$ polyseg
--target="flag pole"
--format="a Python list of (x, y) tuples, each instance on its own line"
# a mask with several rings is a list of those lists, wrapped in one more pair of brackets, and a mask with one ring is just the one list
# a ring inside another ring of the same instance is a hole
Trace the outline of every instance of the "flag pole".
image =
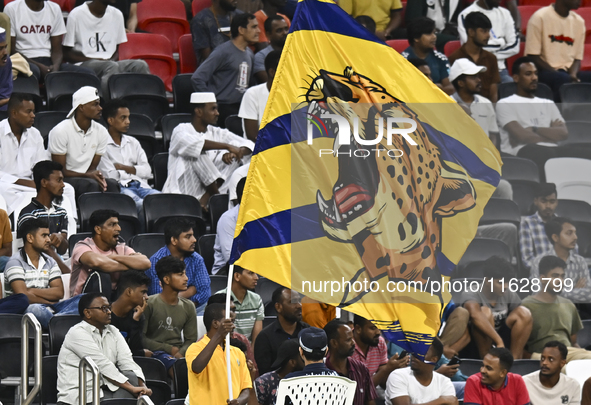
[[(233, 395), (231, 369), (230, 342), (230, 333), (226, 335), (225, 351), (226, 357), (227, 371), (228, 391), (229, 399), (230, 401), (234, 400)], [(231, 288), (233, 276), (234, 265), (232, 263), (229, 267), (228, 276), (227, 288), (226, 292), (225, 315), (226, 318), (230, 318), (230, 308), (231, 292)]]

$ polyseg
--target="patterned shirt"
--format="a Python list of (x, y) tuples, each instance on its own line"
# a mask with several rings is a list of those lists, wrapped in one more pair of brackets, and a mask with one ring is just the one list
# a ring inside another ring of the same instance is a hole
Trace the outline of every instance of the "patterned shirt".
[[(195, 252), (189, 256), (184, 258), (184, 262), (186, 266), (186, 274), (188, 278), (188, 287), (195, 286), (197, 291), (196, 294), (189, 298), (194, 303), (199, 306), (207, 302), (211, 295), (210, 286), (210, 280), (203, 258)], [(163, 291), (156, 273), (155, 266), (160, 259), (172, 255), (167, 246), (164, 246), (150, 258), (151, 268), (145, 272), (151, 279), (151, 283), (149, 287), (148, 295), (158, 294)]]
[[(43, 218), (48, 220), (50, 233), (67, 233), (68, 225), (68, 218), (66, 210), (60, 206), (52, 202), (52, 205), (49, 209), (34, 198), (33, 197), (31, 203), (22, 209), (19, 216), (17, 229), (21, 227), (24, 222), (30, 219), (34, 219)], [(17, 231), (17, 237), (21, 239), (22, 235)]]
[(38, 268), (34, 267), (29, 258), (22, 248), (14, 255), (10, 259), (7, 263), (4, 271), (6, 295), (8, 296), (14, 294), (11, 284), (14, 281), (21, 280), (25, 282), (27, 288), (48, 288), (51, 281), (61, 277), (61, 272), (55, 260), (45, 254), (41, 254), (39, 258)]
[[(256, 321), (261, 321), (265, 318), (263, 301), (259, 295), (253, 292), (247, 290), (247, 292), (242, 302), (242, 303), (237, 299), (233, 292), (231, 293), (232, 299), (236, 307), (236, 317), (235, 324), (237, 332), (246, 336), (252, 341), (251, 333)], [(226, 294), (227, 288), (216, 292), (216, 294)]]
[[(353, 401), (353, 405), (365, 405), (368, 401), (377, 399), (377, 393), (369, 372), (366, 366), (361, 362), (349, 357), (347, 360), (347, 375), (338, 374), (357, 382), (355, 395)], [(330, 361), (330, 351), (326, 361), (326, 366), (330, 369), (334, 369)]]
[(519, 234), (520, 234), (520, 243), (522, 262), (527, 269), (531, 268), (533, 259), (542, 253), (547, 251), (553, 247), (550, 241), (549, 241), (545, 232), (544, 222), (537, 211), (535, 214), (522, 218)]
[(370, 346), (368, 348), (367, 354), (363, 354), (356, 344), (355, 351), (351, 357), (356, 360), (364, 364), (368, 368), (370, 375), (374, 375), (377, 371), (380, 366), (388, 362), (388, 354), (387, 345), (383, 337), (380, 335), (378, 345), (374, 347)]
[(276, 401), (277, 393), (278, 386), (281, 379), (279, 375), (276, 371), (271, 371), (259, 377), (254, 381), (255, 387), (255, 391), (257, 398), (258, 403), (262, 405), (274, 405)]

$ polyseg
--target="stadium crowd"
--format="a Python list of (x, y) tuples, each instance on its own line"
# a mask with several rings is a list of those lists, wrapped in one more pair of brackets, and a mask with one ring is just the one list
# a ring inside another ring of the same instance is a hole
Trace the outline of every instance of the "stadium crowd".
[[(385, 339), (371, 321), (344, 311), (339, 319), (334, 306), (313, 301), (237, 265), (227, 292), (228, 263), (246, 177), (261, 121), (295, 9), (295, 0), (166, 0), (105, 0), (77, 1), (7, 0), (0, 16), (0, 145), (0, 314), (33, 314), (50, 337), (60, 331), (63, 341), (44, 360), (57, 355), (54, 379), (55, 402), (61, 405), (78, 403), (78, 365), (88, 355), (100, 369), (101, 398), (134, 398), (148, 394), (160, 405), (174, 397), (188, 404), (274, 405), (280, 379), (306, 375), (340, 375), (357, 382), (353, 404), (584, 404), (591, 405), (591, 382), (568, 373), (568, 362), (591, 359), (591, 324), (591, 279), (587, 265), (591, 256), (591, 201), (559, 200), (559, 188), (547, 179), (547, 163), (559, 158), (591, 159), (587, 129), (570, 121), (588, 121), (589, 114), (561, 108), (560, 104), (583, 100), (591, 85), (585, 20), (591, 13), (577, 13), (581, 0), (542, 1), (526, 23), (524, 11), (538, 0), (488, 0), (462, 1), (338, 0), (339, 6), (373, 34), (394, 48), (475, 120), (499, 150), (507, 168), (490, 204), (510, 203), (519, 214), (481, 222), (476, 238), (484, 247), (460, 264), (451, 278), (479, 278), (492, 288), (455, 294), (444, 314), (444, 326), (422, 360)], [(151, 34), (147, 14), (180, 7), (183, 32), (169, 42), (166, 56), (135, 49), (144, 37), (155, 44), (173, 31), (171, 26)], [(227, 379), (224, 341), (230, 332), (233, 399), (219, 386)], [(543, 287), (528, 294), (510, 289), (512, 278)], [(178, 75), (172, 50), (179, 51), (179, 70), (190, 69)], [(172, 73), (162, 68), (162, 59), (173, 65)], [(190, 47), (183, 46), (182, 34), (190, 35)], [(231, 292), (230, 314), (223, 306)], [(168, 114), (172, 95), (175, 114)], [(477, 368), (465, 367), (477, 358)]]

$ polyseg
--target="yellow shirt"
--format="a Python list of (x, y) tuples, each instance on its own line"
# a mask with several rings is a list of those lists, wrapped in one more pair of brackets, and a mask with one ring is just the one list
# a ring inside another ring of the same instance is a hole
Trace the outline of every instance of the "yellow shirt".
[[(209, 337), (206, 334), (201, 340), (191, 345), (188, 349), (185, 355), (188, 368), (188, 375), (190, 402), (191, 405), (198, 405), (202, 404), (213, 405), (225, 405), (228, 398), (227, 374), (226, 357), (224, 350), (218, 345), (205, 369), (199, 375), (193, 372), (191, 366), (194, 360), (210, 341)], [(234, 399), (238, 397), (241, 391), (248, 388), (252, 388), (252, 380), (247, 365), (244, 353), (236, 347), (231, 346), (231, 370)]]
[(390, 14), (391, 10), (398, 10), (402, 9), (402, 5), (401, 0), (339, 0), (338, 3), (342, 9), (355, 18), (361, 15), (365, 15), (371, 17), (376, 24), (376, 31), (384, 31), (387, 27), (390, 21)]
[(571, 10), (567, 17), (562, 17), (555, 11), (553, 6), (549, 5), (540, 9), (533, 14), (528, 23), (525, 46), (525, 55), (538, 55), (546, 62), (555, 69), (559, 69), (568, 70), (575, 60), (583, 60), (585, 36), (585, 23), (582, 17)]

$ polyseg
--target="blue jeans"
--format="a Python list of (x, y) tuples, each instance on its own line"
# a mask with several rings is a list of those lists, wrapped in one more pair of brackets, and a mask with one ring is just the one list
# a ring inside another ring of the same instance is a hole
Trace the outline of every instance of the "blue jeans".
[[(560, 102), (560, 94), (559, 90), (562, 85), (568, 83), (572, 83), (569, 73), (563, 70), (553, 71), (543, 70), (539, 70), (539, 81), (549, 86), (553, 90), (555, 102)], [(591, 83), (591, 72), (585, 71), (579, 71), (577, 75), (578, 79), (582, 82)]]
[(53, 304), (33, 304), (29, 305), (25, 313), (32, 313), (40, 323), (43, 329), (47, 329), (49, 322), (54, 315), (62, 315), (79, 314), (78, 305), (80, 298), (85, 294), (81, 294), (66, 300)]
[(5, 268), (7, 262), (9, 261), (10, 257), (8, 256), (0, 256), (0, 272), (3, 272)]
[(22, 314), (28, 309), (29, 303), (27, 296), (24, 294), (14, 294), (0, 300), (0, 314)]
[(202, 316), (204, 315), (204, 311), (207, 305), (207, 302), (197, 307), (196, 308), (196, 315), (198, 316)]
[(456, 392), (456, 396), (458, 400), (463, 401), (464, 397), (464, 390), (466, 383), (465, 381), (452, 381), (452, 383)]
[(134, 200), (138, 214), (139, 218), (142, 218), (143, 214), (143, 200), (147, 195), (161, 193), (158, 190), (150, 188), (142, 188), (139, 182), (135, 180), (130, 182), (125, 186), (121, 185), (121, 193), (130, 196)]
[(513, 78), (512, 77), (509, 73), (507, 69), (506, 68), (498, 72), (500, 73), (501, 83), (510, 83), (514, 82)]

